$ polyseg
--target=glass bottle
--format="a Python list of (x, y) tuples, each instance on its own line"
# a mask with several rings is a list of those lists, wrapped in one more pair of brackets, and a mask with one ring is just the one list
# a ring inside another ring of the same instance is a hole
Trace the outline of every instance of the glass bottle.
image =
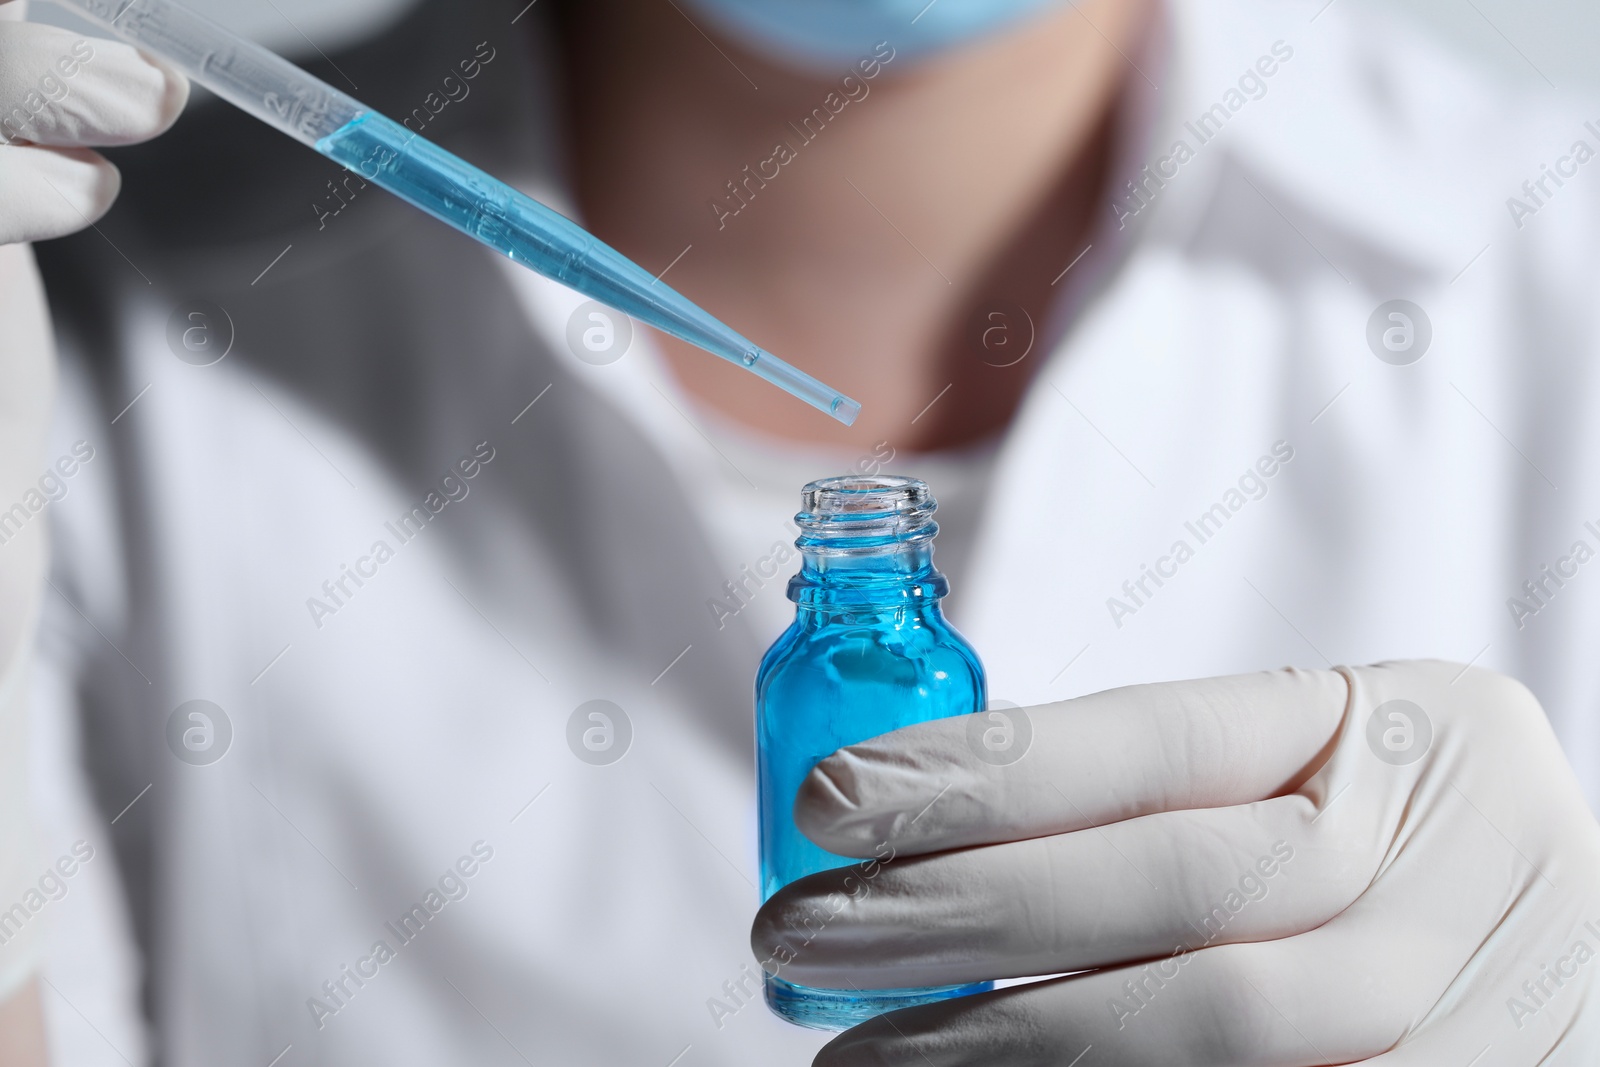
[[(986, 675), (976, 652), (944, 618), (939, 604), (949, 584), (932, 563), (936, 504), (924, 482), (900, 476), (844, 476), (813, 482), (804, 488), (797, 521), (802, 564), (787, 593), (797, 606), (796, 619), (764, 656), (755, 682), (760, 816), (760, 869), (762, 902), (783, 886), (805, 875), (860, 862), (822, 849), (797, 830), (792, 813), (798, 787), (815, 765), (838, 749), (914, 723), (980, 711), (985, 703)], [(928, 988), (835, 990), (798, 985), (768, 971), (764, 976), (766, 1002), (776, 1015), (818, 1029), (844, 1029), (889, 1010), (990, 989), (989, 982)]]

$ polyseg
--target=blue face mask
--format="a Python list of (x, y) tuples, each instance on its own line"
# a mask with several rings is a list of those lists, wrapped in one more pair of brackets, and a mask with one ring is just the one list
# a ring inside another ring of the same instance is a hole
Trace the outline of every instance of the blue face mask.
[(687, 0), (690, 6), (703, 13), (721, 29), (759, 51), (809, 67), (830, 70), (870, 54), (879, 42), (888, 42), (896, 55), (915, 59), (1001, 30), (1026, 17), (1057, 5), (1059, 0), (914, 0)]

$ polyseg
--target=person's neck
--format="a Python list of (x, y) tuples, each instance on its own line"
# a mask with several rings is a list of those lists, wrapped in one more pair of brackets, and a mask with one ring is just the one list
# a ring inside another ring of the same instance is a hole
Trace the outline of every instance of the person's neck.
[(580, 206), (593, 231), (743, 334), (864, 404), (861, 416), (848, 430), (743, 371), (671, 338), (662, 338), (666, 357), (684, 387), (706, 407), (770, 435), (851, 446), (886, 440), (904, 450), (957, 446), (992, 435), (1010, 420), (1041, 352), (1013, 364), (1028, 330), (1018, 307), (1041, 329), (1063, 268), (1081, 251), (1105, 176), (1113, 108), (1148, 8), (1147, 0), (1086, 0), (982, 44), (914, 66), (903, 56), (885, 60), (870, 80), (852, 62), (832, 77), (801, 76), (742, 50), (675, 5), (629, 0), (588, 0), (574, 6), (567, 58), (573, 157)]

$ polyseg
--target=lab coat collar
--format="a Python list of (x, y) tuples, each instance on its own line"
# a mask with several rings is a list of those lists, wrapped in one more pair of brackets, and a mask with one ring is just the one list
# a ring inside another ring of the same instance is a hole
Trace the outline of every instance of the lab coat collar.
[[(1409, 266), (1412, 272), (1453, 277), (1503, 231), (1504, 208), (1472, 128), (1484, 117), (1512, 113), (1528, 104), (1523, 94), (1486, 85), (1417, 29), (1387, 13), (1317, 0), (1288, 4), (1168, 0), (1175, 54), (1161, 89), (1163, 107), (1158, 138), (1145, 163), (1155, 168), (1181, 140), (1195, 153), (1160, 194), (1168, 209), (1158, 225), (1164, 237), (1180, 242), (1207, 218), (1230, 167), (1235, 170), (1341, 274), (1342, 253), (1358, 248)], [(1439, 115), (1459, 116), (1459, 122), (1440, 124)], [(1456, 180), (1473, 173), (1485, 180)], [(1151, 185), (1138, 171), (1132, 179)]]

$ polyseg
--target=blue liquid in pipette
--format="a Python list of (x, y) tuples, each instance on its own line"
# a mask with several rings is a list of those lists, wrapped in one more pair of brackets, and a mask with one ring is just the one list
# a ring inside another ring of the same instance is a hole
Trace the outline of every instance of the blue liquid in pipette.
[(316, 143), (317, 151), (517, 262), (605, 304), (741, 366), (848, 425), (854, 421), (860, 405), (753, 344), (568, 219), (380, 114), (368, 111)]

